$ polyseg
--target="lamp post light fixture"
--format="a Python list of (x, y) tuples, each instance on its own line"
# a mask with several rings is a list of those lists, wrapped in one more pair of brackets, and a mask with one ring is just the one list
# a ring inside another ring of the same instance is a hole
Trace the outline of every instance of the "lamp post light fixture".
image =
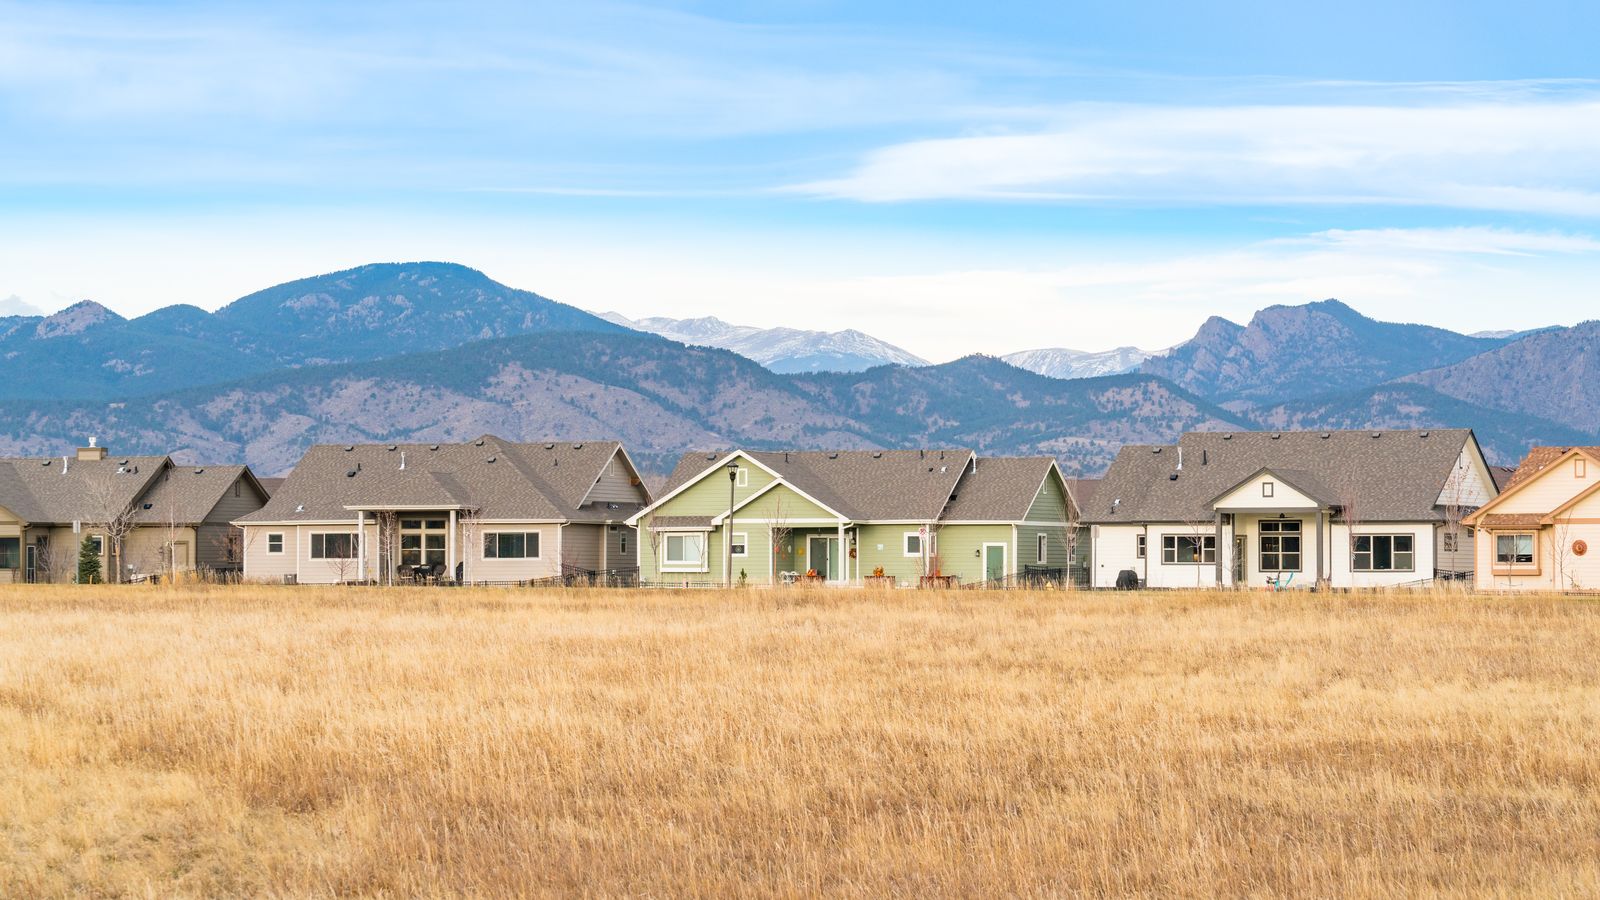
[(731, 588), (733, 583), (731, 570), (733, 557), (732, 550), (734, 535), (734, 515), (735, 493), (739, 466), (737, 460), (730, 460), (726, 465), (730, 481), (730, 502), (728, 520), (728, 526), (725, 553), (726, 558), (725, 575), (725, 586)]

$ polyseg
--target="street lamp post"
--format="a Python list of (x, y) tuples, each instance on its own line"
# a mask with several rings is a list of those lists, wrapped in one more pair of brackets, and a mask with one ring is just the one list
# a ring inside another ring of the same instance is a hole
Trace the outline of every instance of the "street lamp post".
[(726, 558), (725, 575), (725, 585), (730, 588), (733, 584), (731, 571), (733, 558), (732, 547), (734, 536), (734, 516), (735, 494), (738, 470), (738, 464), (736, 460), (730, 460), (726, 465), (730, 480), (730, 504), (727, 522), (728, 527), (725, 554)]

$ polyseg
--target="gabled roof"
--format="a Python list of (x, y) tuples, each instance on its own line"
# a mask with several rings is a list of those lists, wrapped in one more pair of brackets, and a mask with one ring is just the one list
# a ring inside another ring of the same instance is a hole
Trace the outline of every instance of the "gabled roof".
[[(1600, 447), (1588, 446), (1542, 446), (1532, 448), (1522, 461), (1500, 494), (1482, 507), (1464, 518), (1464, 522), (1470, 525), (1509, 527), (1535, 527), (1540, 524), (1541, 514), (1498, 514), (1493, 512), (1503, 501), (1519, 492), (1550, 467), (1566, 459), (1583, 456), (1600, 466)], [(1571, 503), (1574, 497), (1565, 502)]]
[(1338, 505), (1338, 495), (1313, 473), (1303, 469), (1283, 467), (1271, 467), (1263, 466), (1220, 492), (1207, 503), (1207, 508), (1212, 508), (1228, 495), (1260, 477), (1269, 475), (1325, 507)]
[(1082, 504), (1083, 521), (1096, 524), (1209, 521), (1214, 517), (1211, 501), (1264, 468), (1305, 473), (1300, 478), (1316, 484), (1311, 490), (1340, 508), (1353, 501), (1359, 518), (1366, 521), (1442, 521), (1443, 515), (1436, 502), (1464, 446), (1477, 453), (1475, 438), (1469, 428), (1403, 431), (1259, 432), (1194, 432), (1183, 435), (1177, 445), (1123, 447), (1089, 504)]
[(926, 450), (838, 451), (735, 451), (719, 453), (689, 453), (680, 458), (658, 504), (712, 469), (720, 469), (734, 454), (749, 459), (806, 496), (850, 521), (936, 521), (941, 515), (955, 487), (974, 455), (970, 449), (944, 449)]
[(942, 517), (942, 521), (989, 522), (1019, 522), (1025, 518), (1046, 479), (1052, 475), (1061, 476), (1052, 457), (979, 457), (975, 468), (970, 466), (959, 482)]
[(65, 525), (73, 522), (102, 523), (125, 510), (130, 510), (170, 462), (166, 456), (112, 456), (99, 460), (81, 460), (70, 457), (0, 459), (0, 505), (27, 522), (38, 525)]
[(174, 464), (163, 472), (135, 505), (134, 522), (141, 524), (157, 524), (170, 523), (192, 525), (203, 522), (239, 478), (254, 480), (247, 467), (240, 465), (208, 466), (183, 466)]
[(541, 521), (606, 521), (625, 517), (633, 508), (618, 513), (581, 504), (622, 446), (617, 442), (511, 442), (486, 434), (465, 443), (328, 445), (314, 445), (285, 479), (262, 510), (240, 519), (240, 523), (353, 521), (357, 510), (473, 510), (484, 520)]

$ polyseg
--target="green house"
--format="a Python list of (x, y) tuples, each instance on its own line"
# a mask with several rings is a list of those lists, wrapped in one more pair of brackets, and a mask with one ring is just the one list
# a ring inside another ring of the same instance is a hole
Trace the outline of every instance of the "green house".
[(813, 580), (834, 584), (936, 584), (1013, 583), (1019, 576), (1065, 580), (1079, 545), (1076, 509), (1066, 481), (1052, 458), (985, 458), (965, 448), (899, 451), (741, 451), (687, 454), (681, 459), (657, 501), (628, 520), (641, 529), (638, 547), (641, 580), (650, 584), (701, 586), (739, 583), (764, 585)]

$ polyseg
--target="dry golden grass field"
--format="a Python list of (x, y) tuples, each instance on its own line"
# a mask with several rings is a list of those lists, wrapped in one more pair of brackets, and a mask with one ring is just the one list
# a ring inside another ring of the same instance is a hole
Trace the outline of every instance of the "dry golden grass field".
[(1579, 599), (1414, 595), (752, 592), (739, 594), (188, 586), (184, 588), (0, 588), (0, 897), (604, 895), (681, 896), (1593, 896), (1600, 893), (1600, 603)]

